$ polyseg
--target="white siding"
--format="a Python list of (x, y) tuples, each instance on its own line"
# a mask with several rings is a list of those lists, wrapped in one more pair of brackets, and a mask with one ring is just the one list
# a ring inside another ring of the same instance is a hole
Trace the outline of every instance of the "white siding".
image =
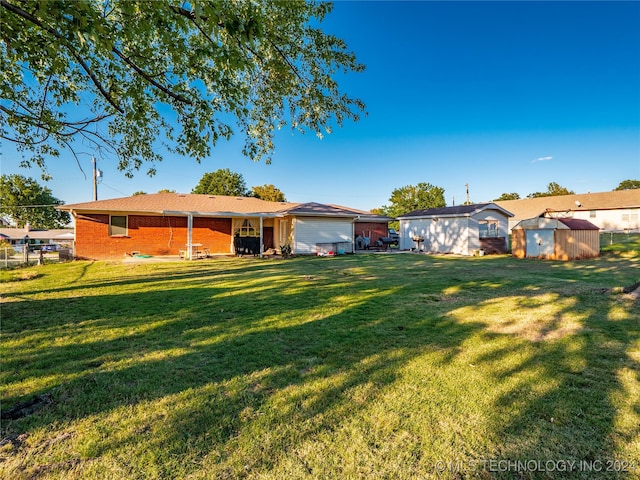
[(327, 244), (331, 243), (340, 244), (337, 248), (345, 249), (345, 253), (352, 253), (353, 249), (353, 223), (351, 219), (322, 218), (310, 217), (297, 217), (294, 221), (294, 237), (293, 253), (300, 254), (315, 254), (318, 250), (318, 244), (324, 243)]
[(468, 226), (468, 219), (464, 217), (459, 218), (445, 217), (443, 218), (438, 218), (437, 221), (430, 219), (414, 219), (403, 222), (402, 248), (405, 249), (417, 248), (417, 243), (411, 239), (415, 236), (423, 236), (425, 240), (420, 245), (421, 250), (436, 253), (456, 253), (466, 255), (470, 254), (468, 244), (469, 239)]
[(621, 231), (627, 229), (632, 230), (640, 230), (640, 208), (622, 208), (620, 209), (585, 211), (577, 211), (573, 212), (573, 217), (577, 219), (583, 219), (589, 221), (601, 229), (609, 231), (613, 230), (617, 230)]
[(498, 236), (500, 237), (507, 238), (509, 234), (508, 218), (500, 212), (493, 210), (488, 209), (482, 211), (475, 215), (474, 215), (473, 219), (477, 222), (484, 220), (490, 221), (491, 220), (498, 221)]
[(417, 248), (417, 243), (411, 239), (416, 236), (423, 236), (425, 240), (420, 243), (420, 249), (427, 252), (440, 253), (452, 253), (466, 255), (471, 255), (473, 251), (480, 248), (480, 233), (479, 222), (483, 220), (494, 220), (498, 222), (498, 236), (508, 240), (508, 218), (500, 211), (493, 209), (487, 209), (478, 213), (471, 218), (464, 216), (430, 218), (411, 218), (402, 220), (400, 227), (400, 249), (407, 250)]
[(497, 236), (500, 237), (505, 238), (506, 244), (508, 244), (509, 236), (509, 222), (508, 218), (500, 212), (495, 210), (488, 209), (480, 212), (472, 217), (469, 223), (469, 235), (468, 254), (472, 254), (474, 250), (480, 249), (480, 230), (479, 221), (498, 221), (498, 229)]
[(474, 250), (480, 249), (480, 228), (478, 219), (479, 215), (478, 217), (469, 219), (468, 224), (469, 226), (467, 232), (468, 237), (467, 246), (467, 251), (462, 254), (468, 255), (472, 255)]

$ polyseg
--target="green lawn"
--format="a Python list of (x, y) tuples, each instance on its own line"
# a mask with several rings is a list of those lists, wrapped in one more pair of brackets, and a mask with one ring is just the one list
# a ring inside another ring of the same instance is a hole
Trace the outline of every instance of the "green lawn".
[(640, 256), (609, 254), (600, 259), (576, 262), (549, 262), (498, 256), (467, 258), (407, 254), (293, 258), (288, 260), (224, 259), (176, 263), (125, 264), (78, 262), (33, 267), (3, 273), (1, 361), (2, 425), (0, 467), (2, 478), (126, 479), (319, 478), (335, 479), (500, 478), (638, 478), (640, 471), (640, 302), (622, 290), (640, 280)]

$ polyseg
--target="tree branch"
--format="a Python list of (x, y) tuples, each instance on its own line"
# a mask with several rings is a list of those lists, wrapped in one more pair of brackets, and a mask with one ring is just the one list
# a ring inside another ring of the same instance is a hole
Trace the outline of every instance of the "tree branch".
[(54, 29), (43, 24), (39, 19), (27, 12), (16, 6), (11, 4), (6, 0), (0, 0), (0, 6), (30, 22), (59, 39), (84, 70), (105, 99), (120, 113), (124, 113), (124, 110), (115, 101), (111, 96), (108, 91), (104, 88), (99, 80), (81, 56), (63, 36)]
[(286, 63), (296, 76), (303, 84), (306, 87), (308, 87), (308, 83), (306, 79), (301, 76), (297, 69), (289, 59), (279, 47), (270, 39), (268, 40), (270, 44), (278, 53)]
[(134, 70), (149, 83), (174, 99), (182, 103), (189, 105), (194, 105), (190, 100), (183, 96), (173, 92), (153, 79), (151, 75), (148, 74), (115, 47), (111, 50), (128, 65)]
[[(180, 7), (171, 6), (170, 8), (176, 13), (190, 20), (198, 29), (201, 33), (212, 45), (217, 46), (216, 42), (205, 32), (200, 24), (196, 21), (197, 17), (193, 12)], [(263, 58), (249, 46), (243, 44), (236, 36), (229, 33), (236, 41), (241, 49), (247, 50), (259, 60), (261, 65), (265, 64)], [(206, 22), (209, 18), (205, 16), (200, 16), (201, 19)], [(217, 25), (222, 28), (225, 28), (224, 23), (220, 22)]]

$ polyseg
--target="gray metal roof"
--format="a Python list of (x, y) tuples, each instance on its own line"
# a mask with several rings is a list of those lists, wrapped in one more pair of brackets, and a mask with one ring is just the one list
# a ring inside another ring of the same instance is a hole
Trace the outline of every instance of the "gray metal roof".
[(427, 217), (450, 216), (470, 216), (483, 210), (490, 209), (501, 211), (508, 216), (513, 216), (511, 213), (498, 205), (494, 203), (484, 203), (482, 204), (462, 205), (447, 207), (424, 209), (416, 210), (399, 216), (398, 218), (413, 217)]

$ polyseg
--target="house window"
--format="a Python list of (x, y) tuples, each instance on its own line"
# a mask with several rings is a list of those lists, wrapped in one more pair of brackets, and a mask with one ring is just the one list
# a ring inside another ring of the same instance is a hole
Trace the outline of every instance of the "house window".
[(627, 223), (637, 223), (638, 221), (638, 214), (636, 213), (623, 213), (622, 216), (622, 222)]
[(479, 234), (480, 238), (484, 238), (493, 237), (493, 238), (498, 237), (498, 231), (499, 233), (498, 225), (498, 221), (492, 220), (485, 220), (479, 222)]
[(110, 236), (127, 236), (127, 216), (116, 216), (114, 215), (110, 217)]
[(591, 210), (589, 215), (591, 219), (592, 218), (596, 218), (596, 210)]
[(237, 223), (234, 232), (234, 236), (248, 237), (252, 237), (259, 236), (258, 230), (251, 219), (244, 219), (241, 223)]

